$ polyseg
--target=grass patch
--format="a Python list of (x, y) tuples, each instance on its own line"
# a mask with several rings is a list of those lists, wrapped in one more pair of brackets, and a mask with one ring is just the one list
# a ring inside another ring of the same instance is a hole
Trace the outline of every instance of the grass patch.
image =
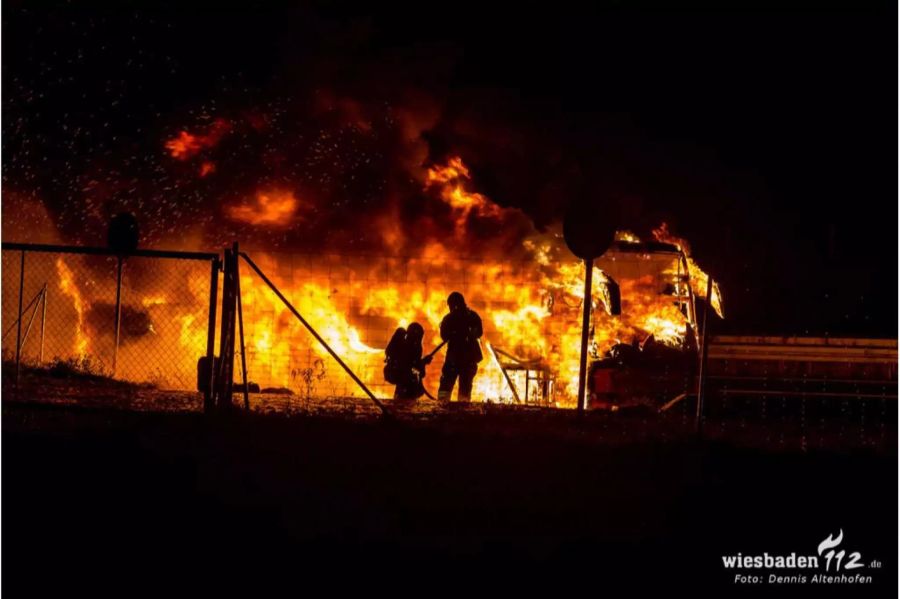
[[(89, 356), (78, 358), (55, 358), (49, 362), (42, 364), (23, 362), (20, 369), (20, 376), (46, 378), (54, 379), (59, 381), (78, 382), (82, 383), (86, 382), (103, 384), (120, 387), (139, 388), (157, 388), (153, 383), (137, 383), (115, 379), (110, 371), (105, 368), (103, 364)], [(3, 365), (4, 378), (11, 380), (15, 374), (15, 362), (11, 360), (4, 360)]]

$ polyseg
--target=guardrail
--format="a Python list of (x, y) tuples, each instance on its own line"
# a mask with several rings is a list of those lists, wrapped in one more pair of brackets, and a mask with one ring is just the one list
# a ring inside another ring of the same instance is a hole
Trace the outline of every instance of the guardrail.
[(710, 340), (709, 359), (798, 361), (833, 362), (863, 362), (896, 364), (898, 360), (898, 341), (894, 339), (872, 339), (848, 338), (748, 336), (716, 336)]

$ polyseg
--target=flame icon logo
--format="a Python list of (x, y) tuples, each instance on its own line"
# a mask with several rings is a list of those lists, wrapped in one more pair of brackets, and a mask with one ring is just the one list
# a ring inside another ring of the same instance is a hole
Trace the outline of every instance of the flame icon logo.
[(846, 555), (846, 551), (842, 550), (836, 552), (835, 548), (839, 546), (843, 539), (843, 532), (841, 528), (837, 537), (830, 535), (818, 545), (818, 554), (821, 556), (825, 551), (825, 570), (829, 572), (834, 559), (835, 571), (840, 571), (843, 564), (843, 569), (847, 570), (864, 567), (864, 564), (860, 563), (861, 555), (858, 551), (854, 551), (849, 554), (849, 560), (845, 563), (843, 561)]
[(839, 529), (839, 534), (835, 539), (830, 533), (829, 536), (818, 545), (818, 555), (822, 556), (823, 551), (839, 546), (843, 539), (843, 534), (842, 529)]

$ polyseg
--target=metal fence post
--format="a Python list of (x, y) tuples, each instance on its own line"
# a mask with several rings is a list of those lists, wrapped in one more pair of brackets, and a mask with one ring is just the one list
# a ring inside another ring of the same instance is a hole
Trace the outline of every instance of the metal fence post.
[(115, 309), (114, 349), (112, 368), (114, 378), (117, 371), (117, 362), (120, 340), (121, 308), (121, 291), (122, 281), (123, 259), (121, 255), (117, 255), (117, 262), (116, 294)]
[(712, 302), (711, 298), (713, 278), (708, 276), (706, 295), (706, 304), (704, 312), (702, 328), (702, 344), (700, 354), (700, 359), (698, 381), (698, 387), (696, 411), (696, 432), (698, 436), (702, 435), (702, 430), (703, 408), (705, 389), (705, 380), (707, 375), (708, 337), (709, 313), (712, 309)]
[(43, 364), (44, 349), (45, 329), (48, 289), (45, 283), (42, 305), (42, 312), (40, 334), (39, 357), (39, 363)]
[(210, 297), (208, 313), (208, 324), (206, 357), (209, 370), (206, 388), (204, 395), (204, 410), (209, 413), (213, 407), (213, 394), (215, 383), (215, 332), (217, 309), (218, 281), (218, 276), (220, 268), (220, 261), (217, 256), (211, 262), (210, 285)]
[(237, 255), (230, 249), (226, 249), (224, 253), (224, 269), (222, 307), (220, 331), (220, 346), (219, 367), (216, 379), (215, 401), (217, 409), (224, 409), (232, 407), (235, 332), (236, 316), (236, 291), (235, 278)]
[(235, 279), (238, 321), (239, 325), (239, 332), (243, 390), (244, 406), (245, 410), (249, 410), (249, 384), (247, 370), (244, 333), (241, 292), (238, 255), (239, 255), (238, 246), (236, 241), (233, 249), (235, 256)]

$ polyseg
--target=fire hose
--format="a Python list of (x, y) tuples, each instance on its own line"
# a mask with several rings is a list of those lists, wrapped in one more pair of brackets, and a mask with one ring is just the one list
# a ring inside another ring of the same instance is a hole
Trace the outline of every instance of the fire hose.
[[(447, 342), (446, 340), (441, 343), (433, 350), (427, 355), (423, 359), (423, 361), (431, 358), (441, 349), (445, 346)], [(439, 401), (428, 392), (424, 385), (424, 382), (422, 382), (422, 388), (426, 396), (430, 399), (434, 401)]]

